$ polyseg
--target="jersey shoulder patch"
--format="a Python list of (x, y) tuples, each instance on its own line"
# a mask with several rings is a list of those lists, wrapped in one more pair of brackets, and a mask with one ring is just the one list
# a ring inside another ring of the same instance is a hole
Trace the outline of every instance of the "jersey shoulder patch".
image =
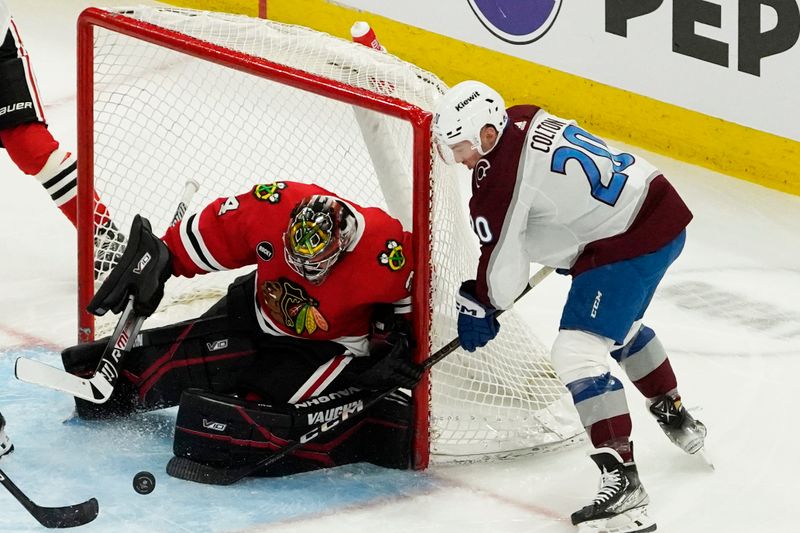
[(383, 266), (394, 272), (398, 271), (404, 268), (406, 264), (406, 258), (403, 249), (403, 245), (396, 240), (390, 240), (392, 239), (386, 241), (384, 250), (382, 250), (378, 256), (378, 263)]
[(276, 182), (265, 184), (259, 184), (254, 187), (253, 194), (256, 199), (260, 201), (264, 201), (275, 204), (280, 202), (283, 191), (288, 188), (288, 184), (281, 181), (276, 181)]

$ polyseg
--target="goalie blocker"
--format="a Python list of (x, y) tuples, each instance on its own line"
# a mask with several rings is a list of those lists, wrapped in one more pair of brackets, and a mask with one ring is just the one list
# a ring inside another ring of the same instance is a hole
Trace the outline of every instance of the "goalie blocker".
[[(257, 461), (329, 419), (339, 418), (343, 410), (354, 410), (375, 394), (366, 389), (381, 389), (385, 384), (381, 377), (387, 374), (412, 386), (420, 376), (395, 362), (409, 358), (409, 342), (401, 327), (399, 332), (376, 332), (370, 357), (344, 357), (342, 346), (334, 342), (302, 340), (254, 333), (257, 327), (251, 312), (254, 277), (251, 273), (230, 285), (227, 296), (200, 318), (140, 332), (130, 353), (123, 361), (121, 374), (110, 400), (100, 405), (75, 398), (78, 416), (89, 419), (105, 419), (179, 405), (174, 444), (174, 454), (216, 466), (238, 466)], [(393, 468), (408, 468), (410, 459), (410, 423), (412, 410), (407, 395), (398, 393), (382, 401), (365, 416), (341, 425), (269, 467), (269, 471), (259, 474), (280, 475), (362, 461)], [(92, 375), (108, 340), (101, 340), (71, 347), (61, 352), (65, 371), (81, 376)], [(314, 394), (301, 395), (324, 369), (339, 364), (343, 367), (337, 376)], [(378, 326), (390, 323), (384, 315), (374, 321)]]

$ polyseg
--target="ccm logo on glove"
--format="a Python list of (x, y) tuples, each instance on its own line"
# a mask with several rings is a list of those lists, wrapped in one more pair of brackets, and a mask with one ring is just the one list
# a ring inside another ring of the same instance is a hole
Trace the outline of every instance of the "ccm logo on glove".
[(475, 280), (468, 280), (463, 283), (456, 297), (456, 306), (458, 313), (458, 328), (459, 342), (464, 349), (470, 352), (485, 345), (496, 336), (500, 329), (500, 325), (495, 315), (497, 311), (492, 307), (481, 303), (475, 295)]

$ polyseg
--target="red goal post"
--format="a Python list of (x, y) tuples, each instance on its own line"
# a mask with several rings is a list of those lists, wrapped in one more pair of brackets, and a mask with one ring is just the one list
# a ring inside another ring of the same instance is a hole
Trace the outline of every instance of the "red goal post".
[[(104, 329), (85, 309), (95, 290), (98, 235), (94, 222), (96, 189), (118, 228), (125, 232), (137, 212), (151, 220), (155, 233), (166, 230), (185, 178), (198, 178), (202, 189), (188, 210), (192, 211), (216, 197), (239, 193), (259, 182), (292, 179), (317, 182), (361, 204), (382, 207), (411, 227), (414, 236), (413, 325), (419, 348), (415, 357), (420, 361), (455, 336), (454, 289), (474, 265), (475, 248), (453, 172), (433, 155), (430, 133), (432, 100), (447, 88), (437, 77), (391, 56), (304, 28), (225, 14), (145, 6), (119, 11), (89, 8), (78, 19), (78, 197), (79, 342), (90, 341)], [(455, 447), (466, 444), (466, 457), (524, 452), (562, 444), (581, 430), (563, 415), (565, 392), (546, 361), (541, 343), (530, 337), (522, 320), (507, 312), (502, 335), (492, 348), (473, 355), (458, 351), (440, 365), (415, 389), (415, 468), (427, 467), (434, 441), (448, 442), (438, 454), (461, 457)], [(215, 274), (191, 280), (169, 280), (162, 321), (169, 322), (198, 315), (196, 302), (222, 296), (226, 282), (194, 288)], [(375, 130), (366, 131), (362, 116), (372, 115)], [(397, 178), (406, 172), (408, 195)], [(382, 162), (379, 150), (397, 150)], [(376, 147), (372, 140), (379, 135), (385, 142)], [(448, 405), (439, 415), (433, 406)], [(158, 312), (147, 323), (158, 323)]]

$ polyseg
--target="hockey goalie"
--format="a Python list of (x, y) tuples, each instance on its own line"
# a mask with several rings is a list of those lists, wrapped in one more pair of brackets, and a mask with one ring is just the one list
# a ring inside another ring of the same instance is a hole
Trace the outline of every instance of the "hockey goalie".
[[(78, 416), (91, 419), (110, 418), (178, 405), (174, 443), (174, 455), (219, 468), (238, 468), (258, 462), (320, 424), (361, 409), (372, 391), (403, 387), (370, 410), (366, 417), (354, 417), (255, 475), (280, 475), (362, 461), (393, 468), (409, 467), (411, 409), (408, 392), (418, 381), (423, 370), (410, 359), (413, 342), (407, 320), (411, 309), (410, 286), (412, 275), (411, 234), (382, 209), (360, 206), (318, 186), (288, 181), (257, 185), (242, 195), (217, 199), (156, 238), (145, 218), (135, 217), (126, 252), (88, 306), (91, 313), (121, 312), (132, 295), (136, 314), (149, 317), (158, 307), (166, 282), (173, 276), (191, 277), (255, 264), (255, 270), (233, 281), (225, 296), (197, 319), (142, 331), (126, 360), (111, 398), (101, 405), (76, 398)], [(72, 374), (87, 376), (93, 373), (108, 340), (68, 347), (62, 354), (64, 368)], [(150, 255), (145, 268), (141, 258)]]

